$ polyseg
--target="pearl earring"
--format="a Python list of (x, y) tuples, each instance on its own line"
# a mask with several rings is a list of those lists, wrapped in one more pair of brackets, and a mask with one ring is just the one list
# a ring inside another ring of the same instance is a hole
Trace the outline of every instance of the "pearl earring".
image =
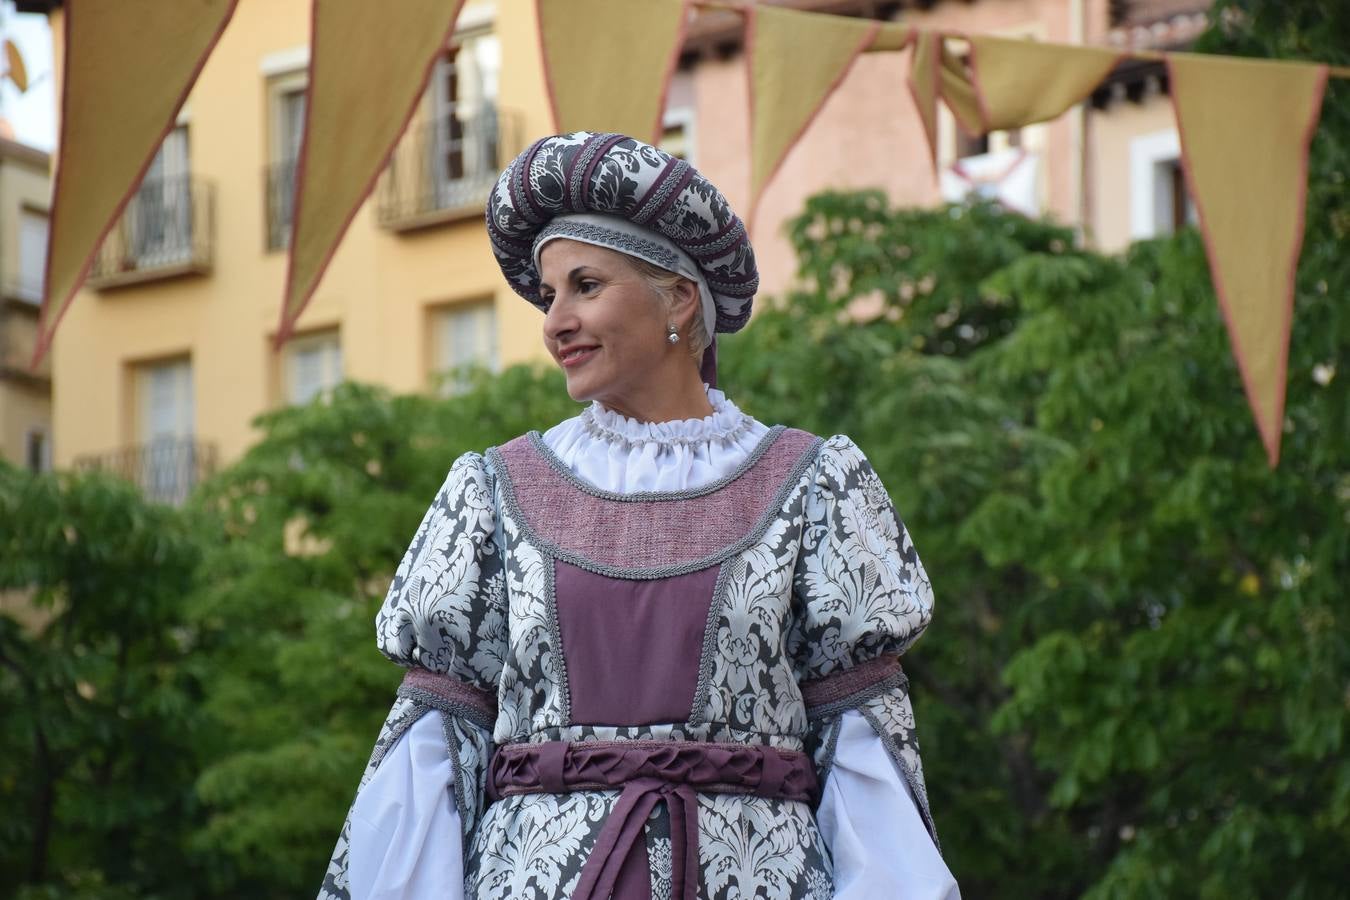
[(668, 334), (668, 342), (673, 345), (678, 343), (680, 339), (675, 323), (669, 323), (668, 326), (669, 333)]

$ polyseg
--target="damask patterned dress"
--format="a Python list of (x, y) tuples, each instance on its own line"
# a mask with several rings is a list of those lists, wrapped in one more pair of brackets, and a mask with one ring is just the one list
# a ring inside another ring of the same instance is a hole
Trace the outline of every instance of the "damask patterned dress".
[[(830, 850), (816, 813), (846, 722), (865, 722), (894, 765), (935, 847), (907, 687), (898, 659), (931, 619), (932, 597), (927, 577), (879, 479), (852, 440), (760, 426), (738, 466), (689, 490), (613, 492), (578, 477), (538, 432), (456, 461), (398, 569), (377, 622), (380, 649), (410, 670), (376, 745), (363, 785), (377, 773), (388, 751), (428, 712), (440, 713), (462, 838), (464, 895), (475, 900), (588, 898), (824, 900), (835, 896)], [(319, 897), (347, 897), (348, 821)]]

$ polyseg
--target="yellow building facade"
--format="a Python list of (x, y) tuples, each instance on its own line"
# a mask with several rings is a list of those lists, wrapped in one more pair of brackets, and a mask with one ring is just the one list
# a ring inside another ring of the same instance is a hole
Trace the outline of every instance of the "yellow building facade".
[(36, 342), (38, 310), (42, 294), (49, 202), (48, 154), (0, 136), (0, 459), (38, 471), (51, 467), (51, 367), (47, 360), (34, 372), (29, 367)]
[[(146, 177), (95, 261), (88, 281), (62, 320), (53, 349), (55, 465), (101, 465), (132, 474), (154, 494), (172, 500), (211, 464), (236, 458), (258, 437), (250, 423), (259, 413), (308, 398), (345, 378), (382, 384), (397, 392), (428, 390), (446, 370), (465, 364), (508, 365), (540, 354), (539, 315), (507, 289), (492, 258), (482, 221), (483, 201), (498, 170), (529, 141), (551, 130), (538, 55), (534, 16), (527, 4), (471, 0), (461, 12), (454, 40), (439, 60), (413, 123), (372, 195), (360, 209), (290, 342), (278, 353), (272, 347), (282, 296), (295, 157), (299, 146), (310, 27), (310, 0), (242, 0)], [(62, 5), (48, 3), (60, 71)]]
[[(136, 196), (107, 241), (58, 332), (54, 350), (54, 460), (57, 466), (95, 464), (125, 471), (162, 498), (177, 499), (205, 468), (237, 458), (258, 436), (250, 423), (259, 413), (310, 398), (343, 378), (378, 383), (398, 392), (433, 390), (446, 371), (467, 362), (499, 367), (541, 357), (539, 314), (505, 287), (493, 260), (482, 221), (483, 201), (497, 171), (532, 140), (553, 130), (543, 80), (533, 0), (470, 0), (389, 167), (351, 225), (293, 338), (279, 353), (272, 349), (285, 275), (291, 192), (303, 113), (311, 0), (242, 0)], [(807, 197), (827, 188), (881, 187), (900, 205), (987, 196), (1032, 216), (1051, 215), (1109, 252), (1194, 219), (1180, 177), (1178, 144), (1160, 63), (1121, 67), (1087, 102), (1054, 122), (982, 137), (961, 136), (948, 114), (941, 115), (937, 173), (903, 89), (907, 60), (895, 53), (861, 58), (789, 156), (760, 203), (754, 234), (764, 290), (777, 294), (790, 283), (795, 264), (782, 227)], [(1204, 28), (1209, 0), (942, 0), (881, 4), (859, 0), (761, 0), (841, 14), (899, 19), (924, 27), (1126, 48), (1182, 49)], [(748, 94), (739, 15), (718, 9), (701, 11), (691, 27), (666, 103), (666, 146), (686, 156), (749, 213)], [(19, 0), (20, 7), (50, 14), (59, 61), (63, 5), (57, 0)]]

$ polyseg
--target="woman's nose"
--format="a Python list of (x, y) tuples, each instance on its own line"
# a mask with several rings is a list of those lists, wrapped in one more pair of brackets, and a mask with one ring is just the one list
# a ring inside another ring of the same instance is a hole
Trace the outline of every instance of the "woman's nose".
[(546, 338), (556, 341), (574, 331), (577, 326), (576, 317), (568, 309), (568, 305), (555, 298), (545, 316), (543, 329)]

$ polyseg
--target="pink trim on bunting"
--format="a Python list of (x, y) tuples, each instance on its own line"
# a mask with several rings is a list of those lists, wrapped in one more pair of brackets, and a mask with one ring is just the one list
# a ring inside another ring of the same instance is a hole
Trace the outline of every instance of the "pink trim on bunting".
[(557, 134), (560, 130), (560, 118), (558, 109), (556, 92), (544, 40), (544, 33), (542, 7), (543, 0), (534, 0), (533, 6), (535, 18), (536, 36), (545, 85), (545, 91), (548, 101), (552, 124), (552, 131)]
[(314, 71), (319, 57), (318, 48), (317, 11), (320, 0), (311, 0), (311, 55), (306, 90), (304, 125), (293, 190), (291, 239), (287, 252), (287, 270), (280, 321), (273, 342), (273, 350), (278, 351), (295, 330), (295, 325), (314, 294), (353, 220), (384, 169), (416, 112), (418, 102), (425, 90), (441, 49), (447, 46), (453, 35), (464, 0), (446, 0), (456, 5), (454, 14), (437, 50), (427, 62), (420, 83), (401, 125), (369, 177), (314, 274), (312, 284), (296, 301), (294, 313), (289, 314), (288, 305), (294, 277), (294, 248), (303, 209), (303, 189), (310, 139), (310, 121), (314, 106), (313, 102)]
[[(657, 106), (656, 119), (648, 136), (641, 139), (654, 145), (658, 143), (663, 131), (665, 109), (673, 74), (677, 66), (689, 27), (689, 11), (697, 0), (679, 0), (683, 9), (674, 44), (664, 67), (660, 97)], [(534, 0), (534, 9), (537, 41), (542, 65), (546, 96), (548, 100), (552, 123), (552, 130), (556, 133), (562, 130), (551, 66), (544, 43), (541, 5), (545, 0)]]
[[(967, 40), (968, 51), (967, 64), (970, 71), (972, 89), (976, 100), (982, 126), (986, 133), (991, 130), (991, 117), (982, 86), (981, 76), (978, 69), (978, 50), (976, 42)], [(958, 127), (964, 128), (958, 119)], [(941, 60), (941, 53), (937, 59)]]
[(654, 145), (659, 143), (664, 130), (664, 116), (671, 84), (687, 35), (693, 0), (680, 0), (682, 8), (680, 23), (677, 29), (675, 40), (662, 77), (662, 88), (657, 106), (656, 117), (648, 142)]
[[(968, 62), (971, 74), (971, 82), (974, 95), (978, 106), (982, 124), (986, 132), (991, 130), (991, 117), (982, 86), (982, 82), (978, 67), (978, 49), (976, 43), (966, 38), (969, 49)], [(1112, 64), (1112, 69), (1131, 57), (1130, 53), (1122, 51), (1115, 54), (1115, 58)], [(1046, 47), (1055, 47), (1054, 43), (1047, 43)], [(964, 129), (958, 118), (958, 125)], [(961, 37), (965, 35), (956, 35)]]
[[(1253, 386), (1244, 356), (1237, 344), (1236, 330), (1218, 261), (1218, 257), (1207, 226), (1200, 194), (1196, 187), (1187, 146), (1186, 129), (1174, 102), (1174, 111), (1182, 152), (1181, 162), (1188, 189), (1199, 214), (1200, 228), (1218, 301), (1224, 318), (1234, 356), (1249, 404), (1267, 455), (1269, 467), (1275, 468), (1279, 461), (1281, 434), (1287, 391), (1287, 370), (1297, 272), (1306, 222), (1306, 205), (1310, 144), (1318, 126), (1330, 70), (1327, 65), (1321, 65), (1316, 89), (1302, 139), (1302, 162), (1303, 176), (1300, 182), (1294, 248), (1287, 262), (1287, 287), (1284, 302), (1284, 339), (1279, 368), (1280, 390), (1278, 394), (1272, 422), (1263, 422), (1255, 406)], [(1171, 54), (1165, 56), (1169, 79), (1175, 85)]]
[[(745, 221), (747, 236), (752, 233), (761, 200), (793, 149), (817, 118), (829, 100), (842, 84), (864, 51), (872, 44), (881, 28), (882, 22), (874, 19), (854, 50), (851, 58), (843, 67), (822, 96), (818, 104), (788, 143), (751, 199), (749, 211)], [(746, 8), (746, 23), (744, 40), (747, 78), (751, 154), (753, 158), (755, 94), (753, 69), (754, 49), (757, 27), (757, 9), (753, 5)], [(753, 170), (751, 176), (752, 192), (754, 176)]]
[(50, 297), (46, 296), (51, 284), (51, 242), (57, 233), (57, 216), (61, 208), (57, 201), (63, 185), (62, 148), (66, 147), (65, 131), (68, 120), (68, 93), (71, 52), (70, 33), (73, 10), (79, 4), (70, 2), (63, 23), (63, 41), (61, 119), (61, 134), (58, 143), (57, 167), (54, 179), (44, 274), (44, 299), (39, 311), (38, 338), (30, 364), (30, 372), (35, 371), (53, 342), (55, 331), (83, 284), (102, 244), (138, 188), (164, 140), (176, 125), (177, 116), (210, 56), (237, 9), (238, 0), (228, 0), (228, 6), (215, 33), (207, 44), (176, 102), (167, 122), (139, 170), (91, 247), (68, 293), (58, 305), (54, 320), (47, 329), (47, 321), (52, 315)]
[[(937, 145), (936, 120), (934, 124), (934, 131), (930, 133), (923, 103), (915, 87), (912, 71), (914, 66), (911, 55), (910, 73), (906, 77), (906, 87), (919, 114), (926, 141), (928, 145), (932, 176), (936, 188), (938, 181)], [(938, 103), (941, 95), (940, 86), (940, 51), (934, 55), (932, 65), (933, 69), (932, 76), (934, 87), (933, 107), (935, 117)], [(909, 52), (913, 55), (918, 53), (921, 34), (918, 30), (912, 30), (908, 46)], [(943, 39), (939, 33), (939, 40)]]

